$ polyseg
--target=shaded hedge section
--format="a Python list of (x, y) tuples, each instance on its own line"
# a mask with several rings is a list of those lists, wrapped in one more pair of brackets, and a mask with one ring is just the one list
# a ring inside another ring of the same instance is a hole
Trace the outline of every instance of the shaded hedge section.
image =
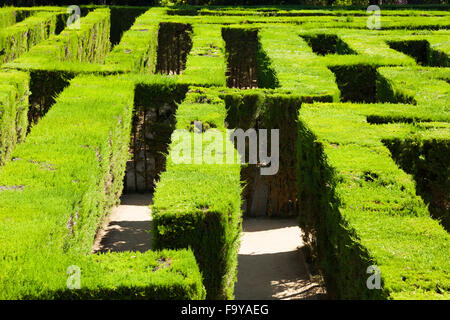
[(188, 24), (176, 23), (170, 23), (162, 22), (159, 27), (158, 38), (158, 47), (157, 58), (156, 73), (169, 74), (180, 74), (185, 69), (187, 56), (192, 47), (191, 32), (192, 34), (192, 26)]
[(19, 56), (41, 41), (48, 39), (51, 35), (55, 34), (57, 19), (57, 14), (44, 12), (45, 13), (39, 13), (0, 31), (0, 47), (3, 51), (0, 55), (0, 64), (11, 61)]
[(177, 84), (176, 82), (161, 77), (149, 82), (145, 77), (140, 79), (136, 86), (133, 116), (133, 124), (131, 136), (130, 151), (133, 155), (127, 166), (127, 172), (124, 187), (124, 192), (153, 192), (155, 187), (155, 182), (159, 180), (160, 173), (165, 170), (166, 160), (171, 135), (175, 127), (175, 112), (178, 104), (182, 102), (188, 89), (186, 86)]
[(346, 54), (357, 54), (353, 50), (348, 47), (349, 46), (336, 35), (322, 34), (316, 34), (310, 36), (304, 35), (303, 37), (311, 47), (315, 53), (320, 55), (335, 54), (345, 55)]
[(227, 71), (227, 86), (230, 88), (242, 88), (240, 89), (254, 88), (258, 87), (257, 71), (258, 33), (258, 28), (231, 28), (227, 27), (222, 29), (222, 36), (225, 42), (225, 46), (228, 66)]
[(409, 40), (407, 41), (387, 41), (388, 45), (392, 48), (399, 51), (404, 53), (414, 58), (418, 62), (416, 63), (423, 66), (446, 67), (450, 66), (450, 57), (444, 52), (432, 49), (429, 42), (426, 40)]
[(303, 238), (307, 246), (307, 259), (322, 271), (325, 281), (328, 295), (335, 299), (386, 299), (389, 295), (383, 290), (368, 290), (366, 283), (367, 275), (366, 270), (368, 266), (376, 264), (369, 253), (358, 241), (358, 237), (339, 213), (340, 200), (335, 191), (338, 178), (334, 170), (328, 163), (323, 149), (323, 145), (317, 142), (316, 137), (300, 120), (298, 126), (298, 133), (300, 137), (297, 141), (297, 177), (299, 200), (299, 222), (304, 234)]
[(338, 87), (341, 92), (341, 101), (348, 102), (346, 101), (357, 102), (376, 102), (376, 79), (377, 75), (376, 71), (376, 67), (369, 65), (357, 65), (337, 66), (329, 66), (330, 70), (335, 74)]

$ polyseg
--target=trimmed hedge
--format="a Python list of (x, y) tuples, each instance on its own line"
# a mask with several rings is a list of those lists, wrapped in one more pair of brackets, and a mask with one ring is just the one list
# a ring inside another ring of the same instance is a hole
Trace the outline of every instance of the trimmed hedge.
[(429, 204), (429, 209), (432, 216), (440, 221), (440, 222), (447, 231), (450, 231), (450, 214), (448, 207), (450, 200), (447, 190), (450, 190), (450, 181), (449, 177), (448, 160), (450, 157), (450, 144), (448, 134), (445, 136), (437, 136), (423, 138), (419, 136), (407, 139), (396, 139), (386, 140), (385, 143), (390, 150), (394, 158), (402, 169), (412, 175), (417, 183), (417, 192), (421, 195), (425, 202)]
[(51, 35), (55, 34), (56, 22), (56, 14), (44, 12), (45, 13), (38, 13), (8, 28), (0, 29), (0, 46), (4, 51), (4, 53), (0, 55), (0, 64), (11, 61), (18, 57), (25, 52), (38, 43), (49, 38)]
[[(18, 146), (11, 161), (0, 171), (0, 248), (1, 252), (0, 299), (97, 299), (101, 298), (162, 299), (204, 299), (204, 292), (199, 271), (191, 252), (157, 252), (90, 255), (97, 228), (112, 206), (117, 204), (123, 185), (123, 179), (128, 152), (134, 96), (134, 82), (126, 79), (86, 76), (75, 78), (68, 89), (59, 96), (56, 103), (49, 112), (31, 132), (25, 143)], [(67, 268), (72, 265), (81, 267), (81, 289), (73, 291), (67, 289)]]
[(0, 8), (0, 30), (4, 28), (8, 27), (16, 23), (16, 14), (15, 9), (11, 8)]
[[(62, 257), (58, 261), (58, 268), (54, 268), (55, 272), (54, 279), (58, 278), (62, 280), (55, 289), (49, 290), (39, 295), (38, 299), (89, 300), (192, 300), (204, 300), (206, 292), (202, 283), (202, 278), (192, 251), (188, 250), (164, 250), (160, 251), (148, 251), (144, 253), (136, 252), (125, 252), (109, 253), (72, 257), (68, 256)], [(69, 289), (65, 286), (67, 277), (66, 268), (74, 263), (79, 267), (81, 272), (81, 285), (79, 289)], [(36, 299), (36, 296), (31, 295), (23, 298)]]
[[(275, 217), (297, 216), (297, 195), (295, 177), (296, 160), (295, 155), (295, 142), (297, 138), (296, 116), (303, 100), (310, 98), (298, 95), (270, 92), (272, 91), (252, 90), (221, 90), (219, 95), (225, 102), (227, 110), (226, 122), (230, 128), (239, 128), (245, 130), (252, 128), (272, 130), (270, 129), (279, 129), (279, 165), (276, 174), (263, 176), (259, 174), (258, 165), (253, 164), (241, 172), (241, 178), (245, 181), (247, 186), (241, 196), (246, 200), (246, 215), (250, 216), (262, 214), (261, 210), (265, 210), (264, 215)], [(258, 207), (253, 200), (254, 192), (253, 188), (255, 179), (259, 180), (259, 184), (264, 186), (264, 194), (257, 199)], [(271, 143), (269, 142), (267, 148), (271, 150)], [(249, 154), (248, 145), (245, 152)], [(267, 140), (271, 141), (270, 135)], [(265, 208), (260, 210), (261, 206)]]
[[(240, 164), (207, 164), (200, 158), (194, 157), (197, 151), (191, 150), (195, 162), (178, 164), (172, 161), (175, 148), (179, 142), (177, 136), (173, 134), (168, 157), (167, 155), (166, 171), (162, 173), (154, 195), (154, 203), (152, 207), (153, 216), (154, 244), (157, 248), (183, 248), (192, 247), (203, 276), (208, 299), (234, 299), (234, 284), (236, 280), (237, 255), (241, 225), (241, 203)], [(183, 130), (194, 139), (205, 138), (205, 133), (193, 133), (193, 121), (202, 121), (204, 129), (213, 128), (220, 131), (222, 136), (229, 137), (224, 125), (226, 112), (224, 102), (213, 93), (199, 88), (191, 88), (183, 102), (179, 107), (176, 116), (177, 123), (176, 129)], [(226, 139), (222, 146), (227, 149), (223, 156), (229, 153), (237, 159), (236, 152), (230, 140)], [(204, 143), (204, 150), (208, 144)]]
[[(449, 231), (450, 225), (450, 219), (447, 207), (449, 200), (448, 189), (448, 170), (447, 165), (449, 153), (448, 137), (436, 135), (404, 139), (394, 139), (385, 141), (399, 165), (406, 171), (414, 176), (417, 183), (418, 191), (426, 202), (430, 204), (429, 208), (432, 215), (441, 220), (444, 227)], [(380, 68), (378, 71), (377, 92), (378, 99), (382, 101), (390, 101), (409, 102), (415, 104), (415, 108), (421, 111), (421, 118), (427, 121), (442, 121), (449, 122), (448, 107), (450, 103), (450, 70), (446, 68)], [(411, 118), (411, 111), (407, 115)], [(418, 120), (417, 115), (414, 121)]]
[(330, 101), (338, 101), (339, 97), (339, 91), (336, 85), (334, 75), (327, 69), (325, 65), (320, 64), (312, 51), (304, 40), (298, 36), (297, 28), (277, 25), (260, 29), (260, 39), (262, 48), (267, 54), (272, 63), (281, 90), (286, 92), (304, 96), (309, 100)]
[(201, 86), (226, 86), (226, 81), (225, 74), (226, 70), (225, 55), (225, 44), (222, 38), (220, 26), (205, 24), (196, 24), (193, 29), (192, 44), (192, 48), (188, 56), (185, 69), (180, 77), (180, 81), (187, 84)]
[(2, 165), (9, 160), (12, 151), (16, 144), (24, 141), (28, 122), (27, 118), (29, 89), (29, 77), (27, 73), (11, 71), (9, 72), (0, 72), (0, 92), (1, 96), (0, 101), (0, 165)]
[[(444, 36), (438, 37), (417, 38), (397, 40), (388, 41), (388, 44), (394, 49), (404, 53), (412, 57), (416, 60), (418, 64), (425, 66), (439, 66), (446, 67), (450, 66), (450, 57), (448, 56), (449, 50), (445, 46), (445, 41), (443, 47), (442, 44), (442, 40), (446, 41)], [(430, 41), (438, 44), (433, 46), (430, 45)]]
[(436, 68), (422, 67), (400, 68), (402, 67), (392, 68), (384, 67), (377, 70), (377, 82), (376, 84), (377, 100), (381, 102), (406, 103), (416, 104), (423, 107), (430, 112), (439, 112), (445, 115), (450, 102), (450, 85), (448, 82), (450, 79), (450, 68)]
[[(298, 180), (300, 211), (299, 221), (304, 233), (304, 240), (310, 246), (312, 257), (324, 274), (330, 296), (341, 299), (449, 299), (450, 279), (447, 273), (449, 267), (450, 237), (438, 222), (430, 218), (429, 213), (422, 199), (417, 196), (413, 179), (397, 167), (382, 141), (401, 137), (406, 138), (413, 132), (427, 132), (426, 127), (395, 123), (396, 124), (370, 125), (365, 121), (366, 117), (358, 112), (364, 110), (363, 105), (348, 111), (344, 105), (313, 104), (303, 105), (300, 113), (299, 136), (297, 148)], [(369, 290), (365, 283), (369, 275), (366, 271), (369, 265), (377, 265), (381, 272), (382, 290)], [(442, 135), (447, 130), (438, 126)]]
[(341, 101), (364, 102), (376, 102), (376, 67), (369, 65), (353, 64), (355, 65), (333, 66), (328, 68), (336, 74), (336, 81), (340, 91), (341, 91)]
[(129, 31), (125, 32), (121, 39), (119, 44), (115, 46), (111, 52), (107, 57), (105, 63), (108, 64), (114, 64), (125, 70), (127, 72), (137, 72), (154, 73), (156, 68), (156, 62), (158, 42), (158, 35), (160, 15), (163, 14), (157, 9), (151, 9), (137, 18), (135, 22)]
[(31, 91), (29, 120), (30, 124), (36, 123), (48, 110), (54, 102), (54, 97), (66, 87), (71, 79), (77, 74), (76, 70), (82, 66), (86, 68), (91, 68), (91, 72), (101, 70), (95, 63), (103, 63), (110, 48), (109, 34), (110, 30), (110, 9), (98, 9), (91, 12), (80, 20), (80, 29), (71, 29), (67, 28), (58, 35), (53, 36), (35, 46), (31, 50), (12, 62), (5, 64), (5, 67), (29, 72), (31, 79), (30, 85)]
[[(109, 9), (92, 6), (82, 9), (91, 13), (82, 18), (82, 30), (67, 30), (40, 43), (4, 67), (28, 72), (0, 74), (0, 111), (0, 154), (7, 161), (16, 140), (23, 141), (26, 125), (28, 80), (32, 89), (30, 118), (44, 116), (56, 96), (68, 85), (46, 117), (32, 129), (27, 143), (21, 144), (0, 172), (0, 269), (1, 298), (62, 299), (120, 298), (139, 299), (233, 299), (241, 219), (243, 184), (246, 166), (209, 164), (201, 160), (193, 164), (176, 164), (172, 158), (178, 150), (178, 130), (172, 136), (166, 168), (157, 184), (153, 208), (155, 245), (161, 252), (89, 255), (93, 236), (109, 208), (116, 204), (122, 188), (133, 104), (136, 112), (153, 112), (156, 105), (180, 103), (176, 116), (176, 129), (184, 129), (190, 137), (209, 137), (207, 132), (198, 133), (195, 121), (201, 121), (204, 129), (215, 129), (226, 138), (226, 151), (236, 156), (227, 127), (281, 128), (279, 174), (264, 181), (270, 188), (268, 199), (278, 201), (268, 214), (287, 213), (299, 196), (301, 225), (313, 257), (324, 273), (331, 296), (339, 298), (449, 298), (448, 233), (429, 215), (446, 222), (448, 139), (448, 68), (417, 68), (417, 62), (435, 66), (448, 66), (448, 31), (436, 28), (449, 29), (447, 11), (415, 12), (411, 10), (384, 12), (381, 31), (366, 30), (366, 10), (302, 10), (298, 8), (208, 8), (188, 7), (181, 9), (152, 8), (140, 16), (110, 53), (109, 31), (114, 29), (114, 44), (122, 27), (111, 28)], [(225, 50), (233, 40), (238, 73), (251, 73), (259, 89), (243, 90), (227, 89)], [(58, 14), (57, 7), (47, 11), (36, 8), (18, 16), (17, 20), (36, 14), (17, 24), (0, 30), (18, 30), (36, 18)], [(384, 284), (381, 290), (368, 290), (366, 267), (374, 263), (380, 267)], [(82, 289), (67, 290), (67, 266), (78, 265), (82, 272)], [(181, 74), (146, 76), (158, 70), (158, 51), (165, 51), (164, 43), (177, 54), (175, 68), (166, 52), (159, 57), (167, 66), (159, 68)], [(351, 104), (345, 103), (303, 105), (297, 128), (297, 113), (302, 102), (336, 102), (340, 100), (392, 103)], [(175, 28), (183, 36), (157, 40), (161, 25)], [(130, 73), (119, 77), (77, 76), (84, 73)], [(165, 118), (167, 132), (173, 128), (171, 115)], [(207, 143), (191, 152), (205, 151), (212, 144)], [(12, 52), (19, 52), (26, 44), (22, 42)], [(192, 28), (192, 50), (188, 40)], [(127, 17), (123, 24), (129, 25), (132, 19)]]
[(74, 29), (66, 28), (61, 33), (34, 47), (26, 54), (20, 58), (15, 60), (14, 63), (8, 64), (8, 67), (28, 69), (34, 66), (41, 69), (54, 69), (55, 62), (87, 62), (94, 63), (103, 62), (110, 49), (109, 33), (110, 31), (110, 9), (97, 9), (80, 19), (80, 29)]

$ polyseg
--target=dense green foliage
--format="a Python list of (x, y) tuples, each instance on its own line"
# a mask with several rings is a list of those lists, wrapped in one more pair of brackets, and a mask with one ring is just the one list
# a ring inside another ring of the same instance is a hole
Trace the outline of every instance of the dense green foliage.
[[(130, 8), (123, 22), (111, 27), (111, 21), (120, 19), (121, 8), (83, 7), (80, 29), (62, 28), (68, 15), (62, 7), (0, 8), (0, 208), (0, 299), (233, 299), (243, 204), (254, 178), (251, 165), (221, 164), (221, 160), (239, 157), (230, 138), (232, 128), (280, 129), (280, 167), (277, 174), (260, 179), (267, 185), (267, 216), (287, 216), (298, 213), (311, 261), (322, 271), (330, 297), (349, 299), (448, 299), (450, 290), (448, 188), (450, 73), (450, 22), (447, 7), (433, 7), (431, 11), (382, 9), (381, 30), (368, 30), (366, 8), (329, 8), (310, 10), (300, 7), (176, 7)], [(138, 120), (160, 112), (167, 105), (174, 109), (152, 128), (158, 137), (173, 131), (163, 170), (157, 179), (152, 210), (155, 251), (91, 254), (93, 239), (104, 218), (119, 201), (129, 152), (130, 133)], [(203, 139), (202, 148), (192, 148), (193, 163), (178, 163), (181, 131), (194, 140)], [(376, 265), (381, 269), (382, 289), (368, 290), (366, 283), (369, 265)], [(81, 290), (67, 290), (67, 266), (81, 267)], [(216, 144), (210, 133), (224, 138), (212, 164), (199, 156)], [(335, 5), (361, 4), (349, 1), (334, 1)], [(131, 4), (148, 5), (138, 0)]]
[(141, 72), (154, 73), (156, 66), (156, 62), (157, 38), (159, 27), (158, 19), (159, 15), (151, 10), (137, 18), (134, 24), (128, 31), (124, 33), (119, 44), (115, 46), (106, 59), (106, 64), (112, 64), (117, 65), (124, 69), (127, 72)]
[(49, 37), (55, 33), (56, 23), (56, 17), (55, 13), (43, 12), (45, 13), (38, 13), (29, 17), (21, 22), (7, 28), (0, 29), (0, 47), (5, 51), (0, 58), (0, 63), (8, 62), (13, 60), (25, 52), (38, 43), (49, 38)]
[(2, 29), (10, 26), (16, 23), (16, 17), (15, 10), (12, 8), (0, 8), (0, 29)]
[[(448, 138), (448, 127), (443, 124), (413, 125), (394, 123), (372, 125), (364, 121), (371, 112), (363, 109), (364, 104), (351, 109), (345, 104), (328, 105), (315, 104), (302, 106), (300, 113), (298, 151), (298, 176), (300, 211), (300, 224), (305, 232), (305, 238), (313, 249), (316, 260), (325, 274), (329, 290), (336, 298), (447, 298), (450, 282), (447, 273), (449, 260), (445, 253), (449, 251), (450, 237), (436, 221), (431, 219), (422, 199), (416, 196), (413, 179), (397, 167), (383, 141), (418, 136)], [(365, 283), (367, 266), (375, 264), (380, 268), (383, 281), (383, 290), (368, 290)], [(395, 109), (396, 105), (380, 105), (386, 112)]]
[(27, 116), (28, 111), (29, 79), (28, 74), (21, 72), (11, 71), (9, 72), (0, 72), (0, 93), (2, 97), (0, 100), (0, 165), (4, 164), (10, 157), (13, 149), (16, 143), (24, 141), (28, 123)]
[[(172, 161), (174, 149), (180, 142), (173, 134), (169, 155), (167, 157), (166, 171), (162, 174), (155, 193), (153, 209), (154, 229), (154, 240), (157, 248), (192, 248), (203, 274), (208, 299), (232, 299), (236, 279), (237, 251), (241, 225), (240, 206), (241, 208), (240, 164), (207, 164), (201, 156), (202, 150), (191, 149), (192, 161), (188, 163), (176, 163)], [(206, 139), (206, 133), (195, 132), (192, 128), (194, 121), (201, 121), (204, 129), (213, 128), (219, 131), (219, 136), (229, 136), (224, 127), (226, 113), (225, 104), (214, 93), (196, 88), (191, 88), (182, 104), (178, 108), (176, 116), (176, 129), (182, 130), (193, 139)], [(225, 142), (221, 142), (224, 151), (222, 157), (229, 155), (236, 157), (234, 147), (227, 138)], [(204, 142), (203, 149), (207, 148), (208, 144)], [(209, 144), (215, 143), (209, 137)]]
[[(94, 237), (100, 223), (113, 205), (117, 204), (121, 191), (129, 140), (134, 96), (134, 82), (124, 79), (88, 76), (75, 78), (68, 89), (58, 97), (57, 102), (27, 138), (27, 142), (18, 146), (14, 154), (14, 159), (2, 168), (0, 175), (1, 195), (0, 222), (2, 255), (1, 298), (97, 298), (196, 299), (204, 297), (204, 289), (192, 253), (184, 252), (175, 253), (169, 251), (140, 254), (123, 253), (119, 254), (90, 255)], [(71, 264), (81, 268), (82, 278), (80, 290), (71, 291), (66, 288), (67, 275), (66, 270)]]

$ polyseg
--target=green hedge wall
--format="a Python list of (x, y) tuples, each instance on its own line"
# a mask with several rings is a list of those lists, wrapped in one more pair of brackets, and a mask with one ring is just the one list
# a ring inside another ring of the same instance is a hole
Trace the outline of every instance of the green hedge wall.
[(34, 47), (20, 58), (15, 60), (13, 64), (9, 64), (10, 67), (22, 68), (26, 69), (35, 66), (41, 69), (46, 69), (50, 70), (54, 69), (58, 62), (77, 62), (102, 63), (109, 52), (111, 44), (109, 39), (110, 25), (110, 9), (95, 9), (80, 20), (80, 29), (66, 27), (59, 35), (51, 37), (46, 41)]
[(339, 101), (339, 91), (335, 81), (335, 77), (333, 73), (325, 67), (327, 66), (321, 63), (306, 42), (299, 36), (297, 27), (291, 26), (276, 25), (268, 27), (261, 28), (259, 32), (261, 48), (267, 55), (271, 66), (270, 70), (274, 70), (271, 74), (275, 76), (277, 80), (273, 81), (280, 90), (292, 94), (304, 96), (306, 101)]
[(412, 174), (417, 183), (417, 191), (429, 205), (430, 212), (434, 218), (438, 219), (448, 232), (450, 229), (450, 213), (448, 209), (448, 205), (450, 201), (449, 196), (450, 184), (448, 162), (450, 155), (450, 148), (448, 139), (436, 137), (432, 139), (409, 139), (405, 140), (399, 139), (388, 140), (384, 142), (388, 147), (401, 168), (407, 172)]
[(67, 28), (58, 35), (55, 35), (31, 48), (28, 52), (11, 62), (4, 65), (5, 68), (26, 71), (30, 73), (30, 90), (31, 88), (29, 119), (30, 124), (36, 123), (48, 110), (54, 102), (55, 95), (65, 88), (73, 77), (84, 68), (90, 68), (91, 72), (101, 72), (100, 63), (104, 63), (105, 58), (110, 49), (109, 33), (110, 29), (110, 9), (96, 9), (81, 19), (80, 29), (71, 29)]
[(429, 112), (439, 113), (444, 114), (450, 100), (450, 85), (448, 82), (450, 79), (450, 68), (414, 67), (383, 67), (377, 69), (376, 93), (378, 101), (383, 102), (402, 103), (409, 103), (421, 106)]
[[(30, 133), (26, 142), (17, 147), (12, 161), (5, 165), (0, 172), (0, 250), (1, 254), (0, 299), (97, 299), (101, 298), (164, 299), (202, 299), (205, 294), (200, 275), (192, 253), (187, 251), (179, 252), (166, 251), (158, 252), (90, 255), (96, 231), (112, 206), (117, 204), (123, 185), (123, 178), (128, 154), (135, 85), (133, 81), (112, 77), (83, 76), (73, 79), (69, 88), (62, 93), (50, 111)], [(81, 289), (71, 291), (67, 289), (67, 268), (73, 264), (81, 269)]]
[[(158, 248), (185, 248), (189, 247), (193, 250), (204, 278), (204, 283), (207, 293), (207, 299), (233, 299), (237, 268), (237, 253), (241, 228), (241, 203), (240, 164), (205, 164), (201, 158), (196, 158), (192, 149), (193, 157), (197, 163), (181, 164), (172, 162), (172, 157), (175, 153), (174, 149), (179, 142), (173, 134), (166, 166), (166, 171), (162, 173), (154, 195), (154, 203), (152, 208), (154, 227), (154, 245)], [(203, 89), (192, 87), (183, 102), (179, 107), (176, 114), (176, 129), (185, 130), (186, 134), (196, 139), (203, 137), (206, 133), (196, 133), (192, 132), (194, 121), (201, 121), (204, 128), (215, 128), (225, 137), (230, 137), (225, 128), (225, 118), (226, 112), (224, 103), (215, 93), (207, 92)], [(237, 159), (234, 147), (229, 139), (225, 139), (226, 151)], [(204, 143), (203, 148), (208, 144)]]
[(11, 8), (0, 8), (0, 30), (4, 28), (8, 27), (12, 25), (16, 22), (16, 14), (15, 9)]
[(154, 73), (156, 68), (156, 62), (158, 43), (158, 36), (160, 13), (158, 10), (151, 9), (137, 18), (130, 30), (124, 33), (119, 44), (115, 46), (111, 52), (107, 57), (105, 63), (117, 65), (126, 72), (137, 72)]
[[(51, 260), (69, 251), (74, 251), (84, 255), (90, 253), (93, 239), (99, 222), (109, 208), (117, 202), (120, 191), (129, 138), (131, 110), (133, 103), (133, 86), (125, 82), (111, 79), (107, 82), (91, 77), (84, 77), (73, 81), (71, 87), (63, 93), (46, 117), (28, 135), (27, 142), (18, 146), (11, 162), (4, 166), (1, 172), (0, 185), (4, 186), (0, 194), (2, 204), (0, 215), (9, 219), (1, 219), (2, 241), (1, 249), (6, 259), (2, 261), (2, 269), (11, 270), (19, 265), (24, 269), (31, 268), (34, 263), (38, 269), (36, 273), (45, 273), (44, 260), (51, 267)], [(27, 287), (13, 287), (10, 283), (5, 294), (9, 296), (8, 290), (12, 290), (17, 297), (29, 290), (38, 297), (40, 290), (45, 290), (47, 285)], [(16, 280), (26, 282), (35, 281), (33, 273), (19, 272)], [(5, 278), (6, 282), (15, 278)], [(122, 88), (118, 94), (117, 87)], [(81, 97), (79, 91), (84, 93)]]
[[(434, 136), (448, 139), (448, 124), (411, 124), (391, 123), (372, 125), (366, 122), (367, 116), (366, 105), (335, 104), (318, 104), (304, 105), (300, 111), (299, 136), (297, 147), (297, 171), (300, 211), (299, 222), (304, 233), (304, 239), (311, 250), (311, 258), (324, 274), (329, 294), (337, 299), (447, 299), (450, 291), (450, 282), (448, 277), (450, 238), (448, 234), (438, 222), (430, 217), (428, 209), (421, 198), (417, 196), (413, 178), (398, 168), (383, 141), (398, 138), (404, 140), (413, 133), (430, 138)], [(368, 278), (367, 267), (371, 265), (377, 265), (381, 272), (382, 288), (370, 290), (366, 284)], [(386, 113), (396, 108), (396, 104), (377, 107), (387, 108)]]
[(225, 75), (226, 71), (225, 44), (221, 34), (221, 26), (208, 24), (195, 24), (193, 28), (192, 43), (192, 48), (187, 58), (185, 69), (180, 77), (180, 81), (189, 85), (206, 86), (226, 86), (226, 80)]
[(67, 256), (60, 260), (54, 278), (67, 279), (66, 266), (75, 264), (81, 268), (80, 289), (70, 289), (64, 287), (65, 283), (61, 282), (56, 288), (44, 292), (37, 297), (32, 295), (24, 297), (33, 299), (86, 300), (201, 300), (205, 298), (206, 292), (202, 283), (202, 278), (192, 251), (188, 250), (164, 250), (160, 251), (148, 251), (144, 253), (136, 252), (123, 252), (98, 254), (87, 256), (78, 256), (74, 258)]
[[(297, 138), (297, 126), (296, 116), (303, 100), (305, 97), (255, 89), (256, 90), (221, 90), (219, 95), (225, 102), (227, 110), (226, 120), (230, 128), (239, 128), (246, 130), (251, 128), (272, 130), (270, 129), (279, 129), (279, 165), (277, 174), (263, 176), (259, 176), (260, 181), (266, 188), (267, 198), (260, 198), (258, 202), (267, 201), (265, 215), (270, 216), (290, 216), (297, 215), (297, 196), (295, 180), (295, 169), (296, 165), (295, 150), (295, 142)], [(243, 194), (247, 204), (247, 215), (251, 215), (252, 197), (252, 190), (248, 189)], [(253, 171), (242, 174), (248, 184), (253, 184), (257, 174)], [(272, 149), (269, 141), (267, 149)], [(247, 145), (246, 150), (247, 156), (249, 151)], [(270, 135), (267, 140), (271, 141)]]
[(16, 89), (11, 85), (6, 84), (1, 84), (0, 87), (0, 164), (2, 164), (8, 159), (11, 152), (12, 148), (16, 141), (15, 134), (16, 97)]

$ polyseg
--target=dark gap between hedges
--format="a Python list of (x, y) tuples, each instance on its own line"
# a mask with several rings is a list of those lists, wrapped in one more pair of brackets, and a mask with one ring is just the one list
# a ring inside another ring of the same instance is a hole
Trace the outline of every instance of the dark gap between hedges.
[(17, 10), (16, 12), (15, 10), (16, 22), (17, 23), (19, 23), (27, 18), (31, 16), (32, 12), (31, 10)]
[[(249, 164), (241, 168), (241, 180), (245, 184), (242, 195), (244, 202), (243, 211), (245, 216), (260, 216), (283, 217), (296, 216), (298, 211), (297, 190), (295, 170), (295, 147), (297, 139), (297, 131), (296, 116), (301, 104), (301, 97), (282, 95), (267, 96), (260, 92), (250, 90), (243, 93), (231, 94), (225, 94), (220, 97), (224, 99), (228, 111), (226, 121), (229, 128), (240, 128), (245, 131), (251, 128), (256, 129), (268, 129), (268, 152), (270, 156), (271, 143), (270, 129), (279, 129), (279, 169), (277, 174), (264, 176), (260, 174), (261, 164), (258, 157), (258, 164)], [(247, 163), (249, 158), (249, 138), (245, 140), (245, 154)]]
[(367, 65), (350, 65), (346, 66), (333, 66), (328, 68), (335, 74), (338, 87), (341, 93), (341, 101), (346, 102), (353, 102), (376, 103), (376, 84), (377, 74), (375, 66)]
[(198, 15), (198, 8), (189, 8), (185, 9), (168, 9), (167, 11), (167, 15), (182, 16), (194, 16)]
[(443, 52), (432, 49), (428, 41), (424, 40), (409, 40), (405, 41), (387, 41), (386, 43), (393, 49), (403, 53), (410, 56), (414, 58), (419, 65), (426, 66), (442, 67), (446, 67), (450, 65), (450, 60), (448, 56)]
[(317, 34), (315, 35), (304, 35), (302, 36), (311, 48), (312, 48), (313, 52), (319, 55), (335, 54), (344, 55), (356, 54), (356, 52), (351, 49), (347, 44), (336, 35), (326, 34)]
[(124, 180), (124, 193), (140, 193), (153, 192), (159, 176), (165, 169), (166, 157), (171, 140), (170, 139), (175, 126), (175, 113), (177, 108), (177, 104), (183, 100), (187, 91), (187, 87), (183, 86), (169, 86), (154, 84), (151, 85), (137, 85), (135, 92), (135, 106), (133, 116), (132, 130), (130, 142), (130, 153), (132, 157), (127, 163), (126, 172)]
[(158, 43), (157, 58), (156, 73), (169, 74), (181, 74), (184, 69), (185, 69), (186, 65), (187, 56), (192, 47), (192, 41), (191, 37), (192, 31), (192, 26), (188, 24), (162, 22), (160, 25), (158, 35)]

